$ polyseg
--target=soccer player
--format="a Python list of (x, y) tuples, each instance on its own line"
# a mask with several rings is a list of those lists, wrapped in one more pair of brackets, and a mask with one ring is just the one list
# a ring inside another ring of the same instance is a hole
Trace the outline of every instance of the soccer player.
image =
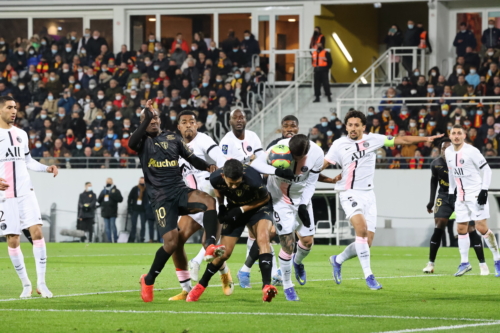
[[(441, 155), (431, 163), (431, 170), (432, 174), (431, 181), (431, 193), (429, 202), (427, 205), (427, 211), (432, 214), (437, 187), (439, 182), (439, 189), (438, 196), (436, 200), (436, 206), (434, 210), (435, 226), (434, 232), (430, 240), (430, 248), (429, 261), (427, 265), (423, 270), (424, 273), (434, 273), (434, 264), (437, 253), (440, 246), (442, 237), (449, 220), (455, 218), (454, 208), (454, 203), (449, 201), (448, 195), (449, 187), (449, 182), (448, 169), (445, 158), (445, 151), (451, 144), (451, 140), (446, 138), (441, 141)], [(481, 275), (489, 275), (489, 270), (485, 260), (481, 237), (475, 232), (474, 222), (471, 221), (468, 228), (470, 243), (474, 250), (479, 261)]]
[[(238, 273), (238, 278), (240, 282), (240, 286), (243, 288), (250, 288), (250, 274), (251, 268), (258, 258), (259, 252), (257, 244), (253, 243), (247, 255), (246, 261)], [(284, 139), (290, 138), (299, 133), (299, 121), (294, 115), (287, 115), (282, 119), (281, 124), (282, 137), (275, 139), (267, 146), (266, 151), (279, 143), (278, 142)], [(273, 278), (272, 284), (276, 286), (282, 285), (282, 275), (281, 270), (276, 268), (276, 272), (274, 272), (275, 268), (275, 264), (273, 260)], [(336, 181), (320, 173), (318, 182), (333, 183)], [(271, 232), (271, 238), (274, 238), (276, 232), (273, 225)], [(273, 258), (274, 260), (274, 252), (273, 254)]]
[[(236, 243), (246, 226), (254, 232), (260, 250), (259, 265), (262, 276), (262, 285), (263, 301), (270, 302), (277, 294), (277, 290), (271, 283), (272, 257), (269, 240), (269, 229), (272, 222), (273, 208), (268, 191), (260, 174), (250, 166), (243, 165), (240, 161), (232, 159), (225, 162), (224, 167), (214, 172), (210, 177), (210, 182), (214, 188), (219, 206), (219, 219), (224, 223), (222, 233), (221, 244), (225, 246), (226, 251), (222, 257), (216, 259), (211, 263), (207, 265), (205, 272), (199, 282), (190, 292), (186, 301), (191, 302), (198, 301), (213, 275), (222, 268), (228, 270), (225, 263), (229, 258)], [(227, 199), (227, 208), (223, 203)]]
[[(454, 276), (461, 276), (472, 269), (468, 259), (468, 255), (470, 244), (470, 239), (468, 235), (468, 221), (475, 220), (475, 227), (482, 234), (485, 241), (492, 252), (495, 266), (496, 277), (500, 277), (500, 256), (497, 242), (495, 236), (488, 226), (486, 221), (489, 217), (488, 191), (491, 181), (492, 172), (487, 162), (484, 157), (477, 148), (464, 142), (466, 136), (465, 131), (460, 125), (454, 125), (450, 134), (452, 145), (445, 150), (445, 154), (446, 162), (450, 172), (450, 176), (449, 193), (451, 202), (455, 202), (455, 209), (457, 225), (459, 251), (461, 256), (461, 262)], [(482, 178), (480, 174), (483, 170)]]
[(178, 134), (172, 132), (160, 130), (160, 123), (159, 112), (152, 107), (152, 101), (148, 99), (145, 109), (141, 112), (140, 125), (130, 138), (128, 147), (138, 152), (144, 175), (147, 190), (163, 242), (163, 246), (158, 249), (149, 272), (141, 276), (141, 296), (144, 302), (151, 302), (154, 296), (153, 291), (155, 279), (161, 272), (169, 258), (177, 249), (179, 236), (178, 225), (178, 216), (204, 212), (203, 223), (207, 236), (206, 242), (207, 250), (206, 256), (211, 260), (223, 254), (224, 246), (215, 246), (215, 240), (217, 228), (217, 213), (215, 209), (215, 199), (206, 193), (199, 190), (193, 190), (184, 183), (178, 163), (178, 158), (182, 157), (193, 166), (198, 169), (213, 172), (217, 167), (197, 157), (190, 149)]
[[(197, 132), (198, 126), (195, 112), (190, 111), (182, 111), (177, 117), (177, 128), (185, 142), (195, 155), (211, 164), (222, 167), (227, 159), (223, 154), (219, 146), (215, 143), (213, 139), (206, 134)], [(198, 277), (199, 263), (196, 270), (196, 276), (193, 278), (188, 270), (188, 263), (186, 254), (184, 250), (184, 244), (194, 233), (203, 227), (203, 222), (204, 212), (181, 216), (178, 223), (179, 227), (179, 237), (178, 246), (172, 257), (176, 269), (176, 273), (182, 289), (181, 293), (168, 299), (171, 300), (185, 300), (191, 288), (191, 277), (194, 281), (198, 281)], [(209, 171), (195, 169), (188, 161), (181, 157), (179, 162), (183, 177), (190, 188), (200, 190), (209, 194), (215, 196), (213, 188), (208, 179), (210, 175)], [(231, 279), (229, 272), (221, 275), (224, 290), (230, 288)]]
[(42, 223), (40, 211), (28, 170), (51, 173), (57, 176), (58, 170), (55, 165), (47, 166), (38, 162), (31, 157), (28, 144), (29, 140), (25, 131), (13, 126), (17, 113), (16, 101), (11, 97), (3, 95), (0, 99), (0, 154), (1, 158), (0, 164), (0, 232), (7, 237), (8, 252), (14, 267), (23, 285), (23, 289), (20, 298), (29, 298), (32, 294), (32, 285), (28, 277), (23, 254), (20, 247), (20, 235), (23, 230), (28, 229), (32, 239), (37, 276), (37, 293), (44, 298), (53, 298), (52, 292), (47, 288), (45, 278), (47, 259), (47, 254), (45, 242), (42, 231)]
[(439, 135), (427, 137), (411, 136), (404, 136), (395, 138), (373, 133), (364, 134), (366, 127), (366, 116), (360, 111), (352, 110), (347, 113), (344, 121), (348, 135), (337, 140), (333, 143), (325, 157), (323, 169), (330, 164), (339, 164), (342, 168), (342, 176), (340, 181), (336, 183), (335, 189), (339, 192), (340, 202), (345, 213), (355, 230), (356, 237), (355, 242), (350, 244), (341, 254), (330, 256), (330, 262), (333, 267), (333, 273), (336, 284), (341, 284), (341, 266), (344, 261), (358, 256), (363, 270), (367, 285), (370, 289), (375, 290), (383, 288), (376, 280), (371, 270), (370, 263), (370, 249), (376, 229), (377, 213), (375, 196), (373, 190), (374, 186), (373, 179), (375, 170), (376, 158), (375, 151), (382, 147), (391, 147), (395, 145), (405, 145), (431, 141), (444, 135)]
[[(290, 301), (299, 301), (298, 297), (291, 279), (292, 265), (293, 264), (297, 281), (303, 286), (306, 282), (306, 272), (302, 262), (309, 253), (313, 245), (313, 237), (315, 233), (315, 227), (311, 199), (314, 193), (317, 180), (323, 164), (324, 154), (321, 148), (302, 134), (296, 134), (292, 138), (280, 140), (278, 144), (287, 145), (293, 157), (292, 166), (285, 171), (293, 171), (294, 179), (285, 179), (275, 172), (279, 170), (267, 163), (267, 153), (256, 158), (252, 165), (259, 172), (270, 175), (268, 179), (268, 188), (273, 199), (274, 219), (281, 246), (279, 257), (280, 266), (283, 276), (283, 285), (286, 299)], [(295, 231), (299, 239), (297, 246), (297, 253), (293, 255), (295, 243)]]

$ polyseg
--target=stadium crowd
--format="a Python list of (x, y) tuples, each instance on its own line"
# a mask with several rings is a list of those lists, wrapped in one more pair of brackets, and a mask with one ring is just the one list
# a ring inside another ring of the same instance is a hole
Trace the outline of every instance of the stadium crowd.
[[(176, 115), (183, 110), (191, 110), (198, 114), (199, 130), (213, 136), (214, 130), (227, 131), (227, 128), (217, 129), (215, 125), (218, 119), (223, 125), (231, 106), (236, 104), (245, 106), (247, 91), (256, 89), (258, 83), (266, 80), (266, 75), (258, 66), (252, 71), (252, 56), (260, 53), (259, 43), (250, 31), (245, 31), (241, 40), (230, 30), (226, 39), (217, 46), (214, 41), (207, 45), (201, 32), (194, 33), (192, 45), (187, 44), (180, 32), (171, 45), (164, 45), (151, 33), (138, 51), (132, 51), (124, 44), (116, 55), (109, 49), (107, 41), (96, 31), (86, 29), (83, 37), (77, 40), (75, 31), (64, 37), (34, 35), (28, 40), (19, 38), (11, 42), (0, 36), (0, 96), (12, 95), (18, 102), (18, 112), (15, 125), (28, 132), (31, 154), (45, 164), (57, 164), (64, 168), (137, 168), (135, 153), (128, 146), (129, 137), (139, 124), (141, 111), (148, 99), (153, 99), (155, 108), (161, 111), (162, 127), (173, 131)], [(94, 159), (102, 157), (115, 157), (107, 159)]]

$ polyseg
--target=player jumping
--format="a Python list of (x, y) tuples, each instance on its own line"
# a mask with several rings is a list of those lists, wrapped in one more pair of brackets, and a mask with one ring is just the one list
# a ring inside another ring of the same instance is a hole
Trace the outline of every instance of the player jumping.
[[(465, 131), (460, 125), (454, 125), (450, 134), (452, 145), (445, 150), (445, 154), (446, 162), (450, 172), (450, 181), (449, 188), (450, 202), (455, 202), (455, 209), (457, 225), (459, 251), (461, 256), (461, 262), (454, 276), (461, 276), (472, 269), (468, 259), (470, 240), (468, 233), (468, 221), (475, 220), (475, 227), (482, 234), (485, 241), (492, 252), (495, 266), (496, 277), (500, 277), (500, 256), (497, 242), (495, 236), (488, 226), (486, 221), (489, 217), (488, 191), (491, 181), (492, 172), (487, 162), (484, 157), (477, 148), (464, 142), (466, 136)], [(480, 175), (482, 169), (483, 176)]]
[(371, 290), (377, 290), (382, 288), (373, 275), (370, 264), (370, 249), (376, 229), (377, 213), (375, 195), (373, 191), (374, 185), (373, 181), (376, 161), (376, 150), (382, 147), (391, 147), (395, 145), (406, 145), (424, 142), (431, 142), (442, 135), (428, 137), (404, 136), (395, 138), (372, 133), (364, 134), (366, 127), (366, 116), (362, 112), (353, 110), (347, 113), (344, 121), (348, 135), (337, 140), (333, 143), (325, 157), (323, 169), (330, 164), (339, 164), (342, 168), (342, 180), (337, 182), (335, 188), (339, 193), (340, 202), (345, 213), (355, 230), (356, 237), (355, 242), (348, 245), (342, 253), (330, 257), (330, 262), (333, 267), (333, 275), (336, 283), (341, 284), (341, 266), (344, 261), (358, 256), (363, 270), (367, 285)]
[[(449, 187), (449, 182), (448, 169), (445, 158), (445, 151), (451, 144), (451, 140), (446, 138), (441, 141), (441, 155), (431, 163), (431, 170), (432, 174), (431, 181), (431, 193), (429, 202), (427, 205), (427, 212), (433, 213), (434, 200), (436, 199), (436, 206), (434, 210), (435, 226), (434, 232), (430, 240), (430, 246), (429, 261), (427, 265), (423, 270), (424, 273), (434, 273), (435, 259), (440, 246), (442, 237), (449, 220), (455, 218), (454, 208), (454, 203), (449, 201), (448, 195)], [(470, 242), (475, 251), (480, 264), (481, 275), (489, 275), (489, 270), (485, 260), (482, 242), (481, 238), (475, 230), (474, 222), (470, 221), (468, 229)], [(436, 193), (439, 182), (439, 190), (437, 200)]]
[[(254, 232), (260, 250), (259, 265), (262, 276), (262, 284), (263, 301), (270, 302), (277, 294), (277, 290), (271, 283), (272, 259), (271, 249), (269, 241), (269, 230), (272, 220), (273, 208), (268, 191), (260, 174), (251, 167), (243, 164), (235, 159), (225, 162), (224, 167), (214, 172), (210, 177), (210, 181), (215, 191), (219, 207), (220, 220), (224, 223), (222, 233), (221, 244), (225, 246), (226, 251), (222, 257), (216, 259), (211, 263), (207, 265), (205, 272), (199, 282), (190, 292), (186, 301), (191, 302), (197, 301), (205, 290), (212, 276), (223, 267), (229, 258), (236, 243), (246, 226)], [(223, 205), (227, 197), (228, 206)]]
[(162, 270), (170, 257), (176, 250), (178, 246), (179, 233), (177, 221), (179, 215), (193, 214), (204, 211), (203, 223), (207, 236), (206, 242), (207, 250), (206, 256), (212, 259), (222, 255), (225, 247), (215, 245), (217, 226), (217, 213), (215, 209), (215, 199), (206, 193), (186, 187), (177, 160), (182, 157), (193, 166), (198, 169), (213, 172), (217, 167), (199, 158), (192, 152), (179, 135), (172, 132), (160, 130), (160, 122), (159, 113), (152, 106), (152, 101), (148, 100), (146, 107), (141, 114), (141, 122), (138, 128), (130, 137), (129, 147), (138, 152), (146, 182), (148, 194), (163, 241), (163, 246), (159, 248), (149, 272), (141, 276), (141, 296), (144, 302), (151, 302), (153, 298), (153, 289), (155, 280)]
[(19, 297), (28, 299), (32, 294), (32, 285), (28, 277), (23, 254), (20, 247), (20, 234), (24, 229), (28, 229), (32, 239), (37, 275), (37, 292), (44, 298), (53, 298), (52, 292), (47, 288), (45, 278), (47, 259), (47, 254), (45, 242), (42, 232), (42, 223), (40, 211), (28, 170), (51, 173), (57, 176), (59, 169), (54, 165), (48, 167), (38, 162), (31, 157), (28, 144), (29, 140), (25, 131), (13, 126), (17, 113), (17, 107), (16, 102), (11, 96), (0, 97), (0, 154), (1, 158), (0, 164), (0, 232), (7, 237), (8, 252), (14, 267), (23, 285), (23, 291)]

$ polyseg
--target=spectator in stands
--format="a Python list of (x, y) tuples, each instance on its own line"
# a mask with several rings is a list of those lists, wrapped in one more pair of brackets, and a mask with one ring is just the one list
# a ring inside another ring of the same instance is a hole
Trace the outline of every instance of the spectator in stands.
[(463, 96), (467, 94), (467, 89), (468, 85), (463, 74), (459, 74), (458, 77), (457, 84), (454, 85), (452, 89), (453, 95), (456, 96)]
[(372, 125), (368, 128), (368, 132), (370, 133), (381, 134), (385, 134), (385, 131), (383, 127), (380, 123), (380, 120), (376, 117), (372, 119)]
[(402, 83), (399, 84), (396, 88), (397, 94), (398, 94), (403, 97), (410, 97), (411, 83), (410, 85), (408, 77), (403, 77), (402, 79)]
[(470, 66), (469, 73), (465, 78), (468, 84), (472, 85), (474, 88), (475, 90), (478, 85), (479, 85), (480, 81), (480, 77), (477, 73), (477, 67), (475, 66)]
[(217, 95), (219, 99), (219, 102), (221, 97), (225, 97), (228, 105), (232, 105), (234, 97), (234, 91), (231, 86), (231, 82), (227, 82), (224, 84), (224, 88), (219, 90), (217, 93)]
[(486, 74), (486, 80), (489, 87), (491, 87), (494, 85), (493, 81), (494, 77), (500, 76), (500, 72), (498, 68), (498, 64), (494, 62), (493, 62), (489, 65), (489, 69), (487, 73)]
[[(384, 40), (384, 42), (386, 45), (386, 50), (387, 50), (392, 47), (398, 47), (402, 45), (403, 39), (403, 35), (401, 31), (400, 30), (398, 25), (394, 24), (395, 25), (392, 25), (387, 34)], [(397, 64), (393, 67), (396, 73), (393, 73), (393, 77), (398, 77), (399, 75), (399, 56), (393, 55), (394, 56), (390, 59), (391, 63), (395, 63)]]
[(51, 155), (49, 151), (45, 150), (43, 152), (43, 156), (40, 160), (40, 163), (48, 166), (51, 165), (57, 165), (58, 163), (58, 161), (54, 158)]
[[(252, 59), (254, 55), (259, 55), (260, 53), (260, 48), (259, 43), (255, 38), (255, 37), (249, 30), (245, 30), (244, 33), (244, 39), (241, 43), (240, 47), (244, 55), (244, 59), (245, 59), (243, 64), (247, 66), (251, 66), (252, 64)], [(324, 43), (324, 36), (322, 45), (326, 45)]]
[(495, 20), (491, 18), (488, 22), (488, 28), (484, 30), (482, 35), (481, 42), (483, 44), (483, 48), (485, 49), (489, 48), (496, 49), (500, 48), (500, 29), (496, 28), (495, 25)]
[(328, 102), (332, 102), (331, 95), (329, 79), (329, 71), (332, 65), (332, 59), (330, 53), (324, 49), (323, 44), (317, 44), (317, 48), (312, 53), (312, 65), (314, 68), (314, 89), (315, 99), (313, 103), (320, 102), (321, 90), (322, 85), (326, 96), (327, 96)]
[(463, 21), (460, 25), (460, 30), (457, 34), (452, 45), (456, 47), (456, 54), (459, 56), (464, 56), (466, 52), (466, 48), (469, 46), (475, 49), (477, 45), (477, 42), (473, 32), (467, 29), (467, 23)]
[(398, 99), (397, 91), (393, 88), (391, 87), (386, 90), (383, 100), (380, 103), (379, 110), (382, 111), (386, 109), (389, 109), (393, 114), (394, 115), (398, 115), (399, 113), (400, 107), (401, 106), (397, 105), (391, 107), (390, 105), (393, 104), (399, 104), (402, 102)]
[(86, 45), (85, 49), (87, 50), (88, 54), (92, 60), (95, 60), (101, 53), (101, 48), (102, 44), (107, 46), (107, 44), (106, 40), (102, 37), (100, 37), (100, 33), (98, 30), (94, 30), (93, 34), (91, 39), (89, 39)]
[(35, 147), (30, 150), (31, 156), (35, 158), (40, 158), (43, 156), (43, 152), (45, 151), (44, 147), (42, 145), (42, 141), (41, 143), (40, 139), (36, 139), (35, 143)]
[(328, 147), (326, 139), (326, 132), (325, 134), (321, 133), (317, 127), (313, 127), (310, 131), (309, 135), (309, 139), (314, 142), (325, 151), (327, 151)]
[[(420, 35), (421, 31), (415, 25), (413, 20), (408, 20), (407, 30), (404, 35), (403, 40), (403, 46), (414, 47), (419, 46), (420, 42)], [(402, 62), (404, 67), (407, 71), (409, 77), (412, 72), (412, 56), (403, 56)]]
[(317, 49), (318, 44), (325, 45), (325, 38), (323, 34), (321, 33), (321, 29), (319, 26), (315, 26), (313, 34), (310, 41), (309, 49)]
[(118, 211), (118, 203), (122, 202), (123, 198), (120, 191), (116, 187), (113, 183), (112, 177), (106, 180), (106, 185), (100, 194), (97, 200), (101, 208), (101, 216), (103, 217), (105, 225), (105, 230), (108, 242), (117, 242), (118, 236), (116, 225), (116, 219)]
[(427, 83), (424, 75), (419, 75), (415, 86), (416, 91), (416, 96), (411, 96), (414, 97), (425, 97), (427, 94)]
[(329, 125), (328, 119), (327, 117), (323, 117), (320, 119), (320, 123), (314, 126), (314, 127), (318, 129), (318, 130), (321, 134), (325, 135), (327, 131), (331, 129)]
[(467, 46), (465, 55), (464, 56), (464, 66), (466, 71), (469, 71), (471, 67), (479, 68), (480, 64), (480, 58), (478, 54), (474, 50), (471, 46)]

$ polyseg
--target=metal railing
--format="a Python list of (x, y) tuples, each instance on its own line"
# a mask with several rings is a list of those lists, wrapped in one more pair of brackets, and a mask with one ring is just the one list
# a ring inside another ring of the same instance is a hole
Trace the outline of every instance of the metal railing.
[[(431, 162), (440, 156), (429, 157), (431, 156), (423, 157), (401, 157), (385, 156), (381, 158), (377, 157), (376, 164), (376, 169), (404, 169), (408, 170), (419, 169), (430, 169)], [(487, 157), (486, 159), (490, 168), (495, 169), (500, 169), (500, 157), (496, 156)], [(330, 165), (327, 169), (339, 169), (340, 173), (341, 169), (335, 166)]]

